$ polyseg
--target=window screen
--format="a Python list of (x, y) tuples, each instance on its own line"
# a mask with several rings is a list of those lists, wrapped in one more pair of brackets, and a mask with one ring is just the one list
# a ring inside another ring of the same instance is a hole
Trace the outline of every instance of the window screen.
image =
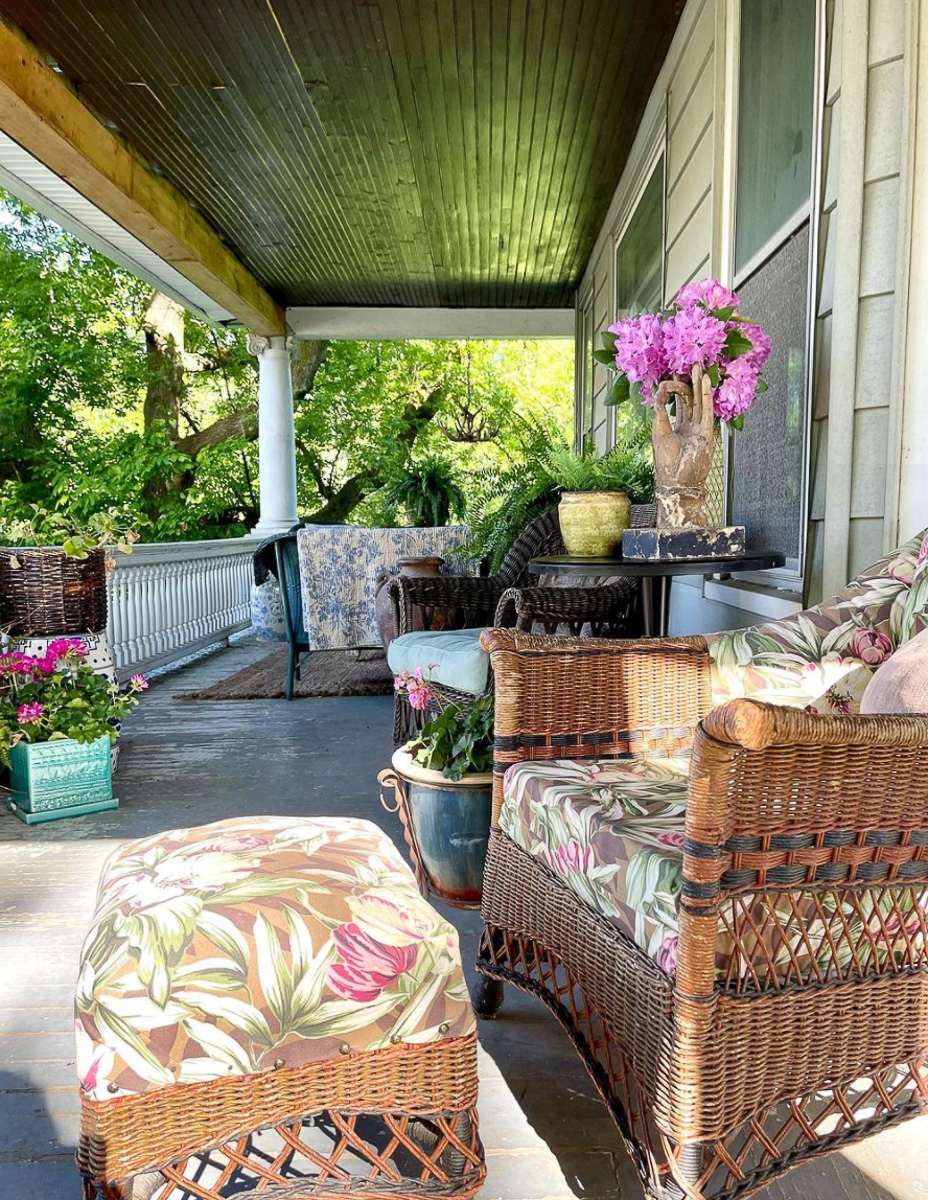
[(772, 339), (772, 351), (764, 371), (769, 390), (759, 395), (746, 415), (744, 429), (732, 434), (731, 513), (733, 523), (745, 525), (747, 548), (783, 551), (789, 559), (798, 560), (803, 506), (806, 415), (809, 224), (804, 225), (739, 289), (741, 314), (762, 324)]
[(810, 0), (741, 0), (741, 26), (735, 263), (736, 276), (807, 203), (811, 194), (816, 5)]
[(618, 317), (626, 316), (634, 303), (645, 309), (658, 308), (662, 299), (663, 229), (663, 157), (655, 166), (633, 215), (616, 249), (616, 305)]

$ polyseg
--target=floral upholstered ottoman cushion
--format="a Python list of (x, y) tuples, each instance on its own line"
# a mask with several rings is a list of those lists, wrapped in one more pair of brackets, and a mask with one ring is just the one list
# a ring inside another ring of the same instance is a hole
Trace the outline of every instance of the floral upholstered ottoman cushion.
[(412, 874), (389, 839), (375, 825), (361, 820), (254, 817), (164, 833), (125, 845), (108, 860), (102, 873), (95, 915), (83, 948), (76, 1000), (77, 1067), (84, 1095), (93, 1100), (152, 1091), (168, 1086), (306, 1065), (350, 1053), (376, 1050), (398, 1042), (425, 1043), (472, 1033), (474, 1019), (461, 969), (456, 931), (419, 896)]

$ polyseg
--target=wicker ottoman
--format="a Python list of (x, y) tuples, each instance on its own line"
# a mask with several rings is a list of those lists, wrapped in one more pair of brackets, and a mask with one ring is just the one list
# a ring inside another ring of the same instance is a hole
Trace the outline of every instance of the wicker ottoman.
[(86, 1200), (203, 1200), (255, 1192), (268, 1197), (470, 1197), (479, 1189), (485, 1173), (476, 1115), (476, 1047), (474, 1021), (460, 965), (456, 932), (419, 895), (411, 873), (392, 844), (376, 826), (365, 821), (250, 818), (161, 834), (123, 846), (104, 866), (93, 923), (84, 946), (76, 999), (77, 1063), (81, 1089), (82, 1125), (77, 1158)]

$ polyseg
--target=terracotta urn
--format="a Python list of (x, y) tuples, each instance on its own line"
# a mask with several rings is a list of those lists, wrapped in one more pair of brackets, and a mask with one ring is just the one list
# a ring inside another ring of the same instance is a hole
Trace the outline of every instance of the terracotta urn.
[(623, 531), (630, 525), (630, 503), (626, 493), (618, 491), (589, 491), (585, 492), (566, 492), (562, 494), (558, 509), (561, 532), (568, 554), (581, 557), (606, 557), (617, 555), (620, 551)]
[[(386, 585), (393, 575), (399, 573), (411, 578), (422, 577), (437, 577), (444, 562), (442, 557), (427, 556), (402, 558), (398, 560), (397, 571), (384, 570), (377, 578), (375, 597), (375, 618), (379, 634), (385, 651), (398, 634), (396, 620), (390, 595)], [(417, 629), (423, 629), (422, 617), (417, 610), (413, 618), (413, 626)], [(433, 628), (440, 627), (437, 621), (433, 621)]]

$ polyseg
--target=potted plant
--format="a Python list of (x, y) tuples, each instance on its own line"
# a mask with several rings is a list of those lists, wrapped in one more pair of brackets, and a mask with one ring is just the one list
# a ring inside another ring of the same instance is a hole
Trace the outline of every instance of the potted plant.
[(10, 794), (6, 807), (27, 824), (116, 808), (119, 802), (112, 795), (110, 748), (118, 736), (119, 723), (131, 713), (148, 682), (143, 675), (134, 675), (127, 689), (122, 690), (85, 664), (86, 645), (78, 639), (59, 638), (51, 643), (43, 657), (10, 652), (0, 655), (0, 758), (10, 773)]
[[(418, 737), (393, 753), (392, 768), (379, 774), (382, 804), (400, 817), (419, 885), (425, 895), (433, 893), (452, 906), (470, 908), (478, 906), (482, 897), (482, 880), (490, 829), (492, 781), (493, 697), (488, 694), (467, 704), (447, 704), (424, 725)], [(414, 707), (421, 709), (438, 698), (419, 674), (397, 676), (397, 687), (408, 691)]]
[(50, 637), (104, 630), (107, 621), (106, 548), (111, 547), (128, 552), (138, 536), (117, 511), (98, 512), (80, 525), (63, 515), (33, 504), (33, 517), (0, 522), (0, 627), (13, 636)]
[(639, 447), (623, 443), (601, 458), (591, 448), (578, 452), (566, 446), (555, 446), (547, 453), (546, 468), (551, 478), (562, 491), (558, 509), (561, 532), (568, 554), (595, 557), (615, 555), (619, 550), (623, 533), (630, 523), (629, 491), (642, 492), (650, 476), (650, 465)]

